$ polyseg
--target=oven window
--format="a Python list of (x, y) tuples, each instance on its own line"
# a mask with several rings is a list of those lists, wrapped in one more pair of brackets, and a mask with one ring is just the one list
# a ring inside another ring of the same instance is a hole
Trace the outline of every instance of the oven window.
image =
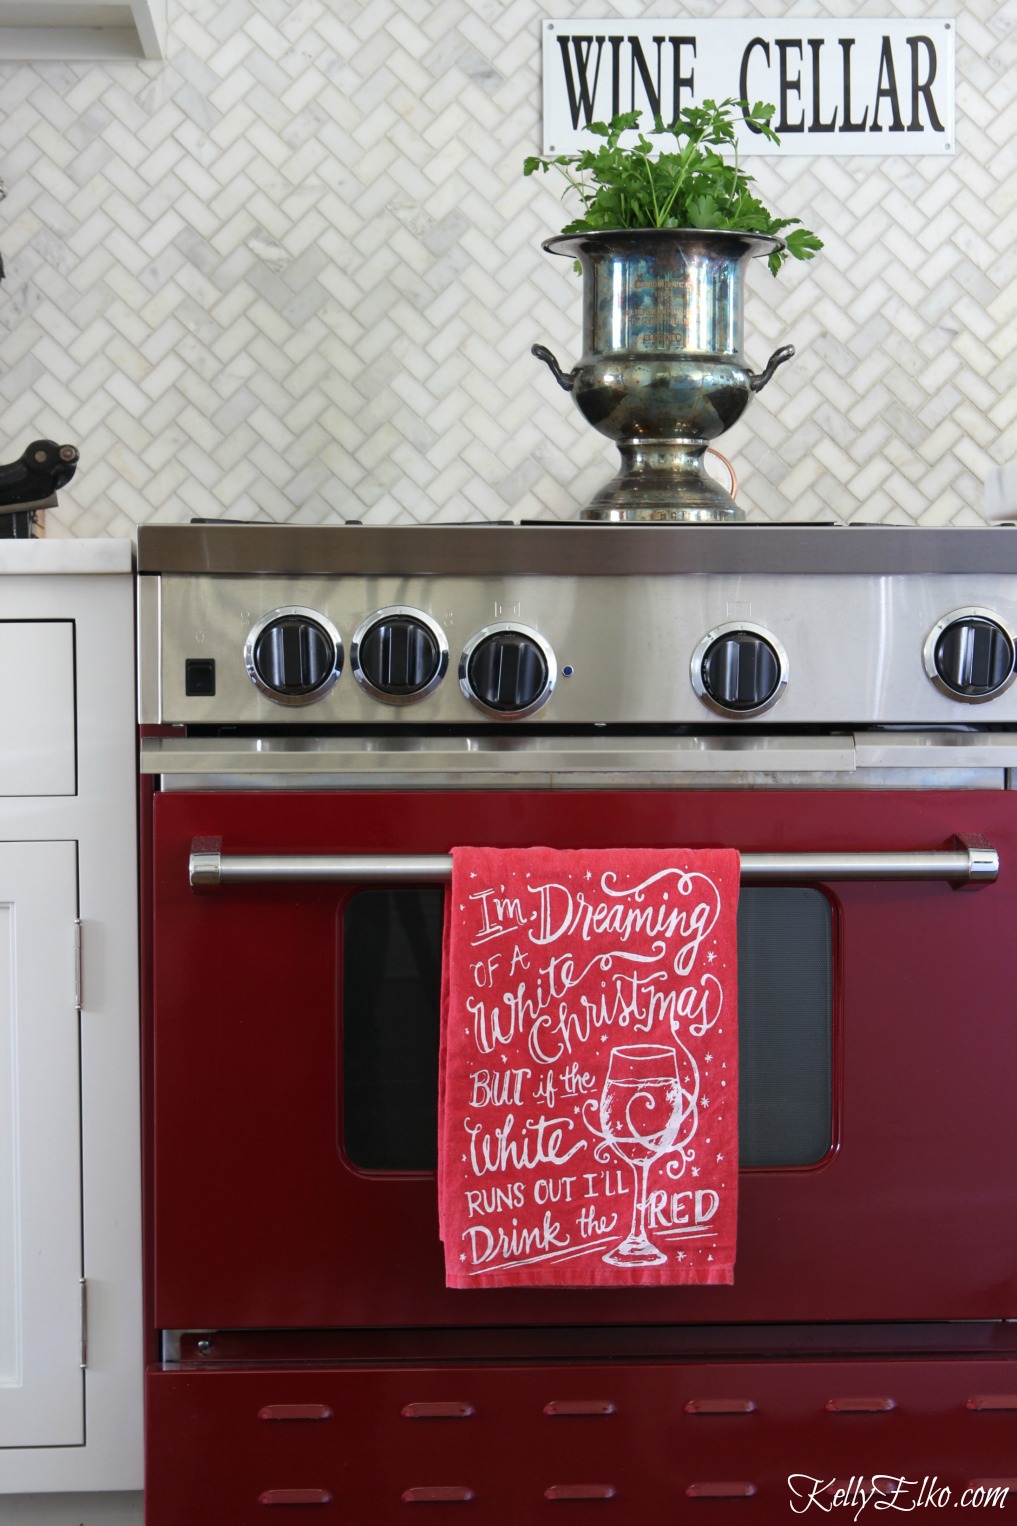
[(739, 1109), (739, 1159), (742, 1167), (805, 1166), (826, 1156), (832, 1144), (832, 998), (833, 974), (831, 905), (821, 892), (807, 887), (743, 888), (738, 905)]
[(436, 1170), (439, 1010), (444, 891), (440, 888), (363, 891), (350, 899), (343, 918), (343, 1109), (343, 1143), (348, 1160), (365, 1171)]
[[(365, 1171), (428, 1171), (436, 1168), (440, 969), (444, 891), (438, 888), (363, 891), (350, 898), (343, 915), (342, 1142), (347, 1158)], [(738, 930), (739, 972), (740, 1163), (744, 1167), (794, 1167), (816, 1163), (828, 1153), (832, 1139), (832, 912), (826, 897), (812, 888), (744, 888), (739, 897)]]

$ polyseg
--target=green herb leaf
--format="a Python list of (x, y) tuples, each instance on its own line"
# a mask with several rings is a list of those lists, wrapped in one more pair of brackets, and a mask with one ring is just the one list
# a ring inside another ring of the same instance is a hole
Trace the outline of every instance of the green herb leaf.
[[(590, 124), (587, 130), (601, 141), (598, 147), (551, 158), (532, 156), (524, 160), (524, 176), (556, 167), (580, 201), (584, 212), (564, 228), (565, 233), (641, 227), (724, 229), (775, 236), (788, 227), (795, 228), (769, 257), (769, 268), (776, 274), (788, 256), (810, 260), (822, 246), (822, 241), (795, 219), (777, 219), (752, 192), (752, 179), (738, 165), (736, 131), (738, 116), (769, 141), (780, 143), (772, 126), (773, 104), (727, 99), (719, 103), (711, 99), (683, 109), (669, 126), (657, 115), (647, 135), (640, 131), (636, 143), (622, 148), (620, 138), (639, 126), (640, 112), (621, 113), (610, 121)], [(661, 140), (673, 140), (669, 149)]]
[(705, 193), (690, 200), (689, 207), (690, 226), (696, 228), (707, 229), (715, 227), (718, 214), (718, 208), (715, 198)]
[(819, 250), (823, 248), (823, 242), (813, 233), (803, 228), (799, 228), (788, 235), (786, 241), (788, 253), (797, 259), (804, 260), (812, 259)]

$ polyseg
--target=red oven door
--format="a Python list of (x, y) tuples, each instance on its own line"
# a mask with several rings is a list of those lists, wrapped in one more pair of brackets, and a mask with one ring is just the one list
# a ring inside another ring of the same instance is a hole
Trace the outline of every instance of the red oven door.
[[(163, 1328), (393, 1327), (993, 1319), (1017, 1316), (1017, 1120), (1011, 1072), (1012, 929), (1017, 923), (1017, 804), (1006, 793), (857, 792), (531, 792), (434, 794), (167, 793), (155, 795), (153, 856), (154, 1254), (156, 1323)], [(940, 883), (858, 881), (742, 895), (740, 939), (741, 1180), (734, 1287), (577, 1291), (445, 1289), (433, 1171), (440, 890), (318, 883), (189, 886), (188, 861), (195, 839), (220, 839), (224, 854), (445, 854), (456, 844), (583, 846), (733, 846), (745, 852), (944, 850), (960, 834), (984, 836), (1000, 853), (999, 881), (971, 891)]]

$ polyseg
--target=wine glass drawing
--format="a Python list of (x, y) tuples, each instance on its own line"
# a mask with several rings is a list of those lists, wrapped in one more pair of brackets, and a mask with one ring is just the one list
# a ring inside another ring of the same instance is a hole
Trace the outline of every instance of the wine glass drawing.
[(649, 1240), (646, 1230), (649, 1167), (666, 1154), (680, 1153), (682, 1158), (677, 1174), (684, 1169), (686, 1150), (696, 1131), (699, 1078), (695, 1061), (684, 1045), (676, 1041), (682, 1052), (682, 1072), (676, 1047), (653, 1044), (637, 1044), (612, 1049), (608, 1070), (599, 1103), (599, 1129), (587, 1119), (587, 1126), (604, 1142), (596, 1149), (598, 1158), (609, 1159), (612, 1151), (631, 1167), (635, 1179), (631, 1227), (625, 1238), (602, 1258), (610, 1265), (625, 1268), (659, 1265), (668, 1257)]

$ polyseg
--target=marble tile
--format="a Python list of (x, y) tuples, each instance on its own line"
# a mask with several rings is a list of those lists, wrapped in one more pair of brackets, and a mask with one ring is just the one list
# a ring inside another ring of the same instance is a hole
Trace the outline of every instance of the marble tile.
[[(1, 67), (0, 169), (11, 192), (0, 208), (0, 245), (9, 273), (0, 293), (0, 375), (10, 459), (38, 432), (74, 441), (85, 458), (53, 521), (68, 534), (122, 533), (125, 524), (214, 512), (317, 523), (336, 515), (376, 521), (571, 516), (613, 469), (614, 454), (528, 352), (539, 339), (568, 367), (580, 353), (580, 292), (567, 267), (539, 249), (564, 219), (556, 185), (522, 180), (521, 160), (540, 146), (540, 23), (548, 9), (534, 0), (189, 0), (171, 7), (170, 59), (163, 65), (6, 64)], [(753, 365), (790, 338), (799, 355), (751, 405), (726, 442), (753, 509), (765, 518), (872, 517), (931, 524), (972, 522), (988, 471), (1017, 456), (1017, 184), (1009, 151), (1017, 96), (1017, 27), (993, 0), (975, 0), (958, 19), (958, 148), (953, 158), (753, 160), (761, 193), (787, 215), (800, 214), (827, 242), (811, 267), (752, 273), (746, 308), (746, 351)], [(952, 15), (950, 0), (856, 0), (856, 15)], [(728, 0), (725, 15), (781, 16), (793, 9), (783, 0)], [(635, 18), (660, 13), (650, 0), (604, 0), (600, 14)], [(559, 0), (559, 14), (589, 14), (583, 0)], [(712, 0), (689, 0), (688, 14), (712, 15)]]

